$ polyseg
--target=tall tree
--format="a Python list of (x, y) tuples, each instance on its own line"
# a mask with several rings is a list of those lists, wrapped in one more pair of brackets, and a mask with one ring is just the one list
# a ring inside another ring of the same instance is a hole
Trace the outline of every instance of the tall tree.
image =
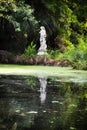
[[(34, 36), (36, 32), (36, 28), (38, 24), (38, 23), (33, 14), (33, 9), (29, 6), (31, 5), (24, 4), (26, 3), (22, 0), (18, 2), (19, 1), (11, 0), (0, 0), (0, 29), (1, 27), (0, 34), (0, 38), (3, 44), (2, 45), (1, 47), (0, 45), (0, 49), (5, 49), (12, 50), (12, 52), (14, 48), (16, 51), (18, 47), (20, 51), (20, 49), (23, 50), (24, 50), (24, 47), (27, 41), (28, 38), (30, 42), (34, 40)], [(6, 38), (6, 42), (5, 40)], [(25, 43), (22, 43), (23, 42)]]

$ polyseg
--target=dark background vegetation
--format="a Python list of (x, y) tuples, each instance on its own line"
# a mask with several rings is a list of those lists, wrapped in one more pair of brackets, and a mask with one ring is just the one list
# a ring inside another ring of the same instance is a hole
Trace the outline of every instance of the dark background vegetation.
[[(86, 55), (87, 55), (86, 50), (87, 52), (87, 1), (85, 0), (35, 0), (0, 0), (0, 50), (4, 50), (9, 51), (15, 54), (20, 54), (24, 53), (26, 48), (30, 45), (32, 41), (36, 46), (36, 50), (38, 49), (39, 45), (39, 30), (41, 25), (45, 26), (47, 33), (47, 40), (48, 50), (55, 50), (56, 54), (53, 52), (50, 54), (54, 56), (59, 54), (58, 52), (63, 53), (63, 57), (59, 55), (59, 58), (65, 58), (67, 54), (63, 52), (65, 52), (65, 50), (67, 50), (71, 56), (71, 54), (75, 49), (76, 54), (75, 56), (80, 58), (80, 59), (85, 57), (85, 62), (87, 58)], [(84, 49), (85, 54), (82, 53), (78, 54), (82, 49), (82, 48), (86, 48)], [(72, 57), (68, 58), (66, 58), (72, 61)], [(77, 46), (79, 45), (80, 47)], [(66, 48), (69, 47), (68, 49)]]

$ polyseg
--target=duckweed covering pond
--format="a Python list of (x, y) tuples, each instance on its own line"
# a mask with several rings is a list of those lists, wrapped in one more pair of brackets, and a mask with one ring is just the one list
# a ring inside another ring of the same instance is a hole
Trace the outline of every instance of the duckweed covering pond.
[(87, 71), (79, 70), (75, 70), (70, 67), (60, 67), (44, 66), (27, 66), (23, 65), (25, 66), (21, 65), (7, 65), (9, 64), (5, 65), (1, 64), (0, 67), (0, 74), (3, 75), (32, 75), (37, 77), (38, 76), (46, 76), (44, 77), (52, 76), (56, 76), (61, 77), (61, 80), (68, 81), (68, 80), (70, 81), (83, 82), (87, 82)]

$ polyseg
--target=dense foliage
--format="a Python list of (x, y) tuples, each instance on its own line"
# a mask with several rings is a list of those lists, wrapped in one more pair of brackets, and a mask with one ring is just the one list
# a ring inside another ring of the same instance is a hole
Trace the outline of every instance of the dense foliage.
[(0, 29), (1, 27), (0, 33), (1, 45), (0, 49), (7, 49), (14, 52), (15, 51), (17, 52), (24, 51), (25, 46), (27, 45), (27, 41), (31, 41), (31, 38), (33, 41), (34, 37), (34, 36), (37, 31), (36, 26), (38, 23), (33, 14), (33, 9), (28, 5), (23, 2), (25, 1), (19, 1), (19, 2), (12, 0), (7, 0), (9, 1), (5, 0), (0, 0)]
[[(71, 61), (73, 63), (74, 67), (87, 69), (85, 66), (87, 66), (87, 1), (85, 0), (57, 0), (34, 0), (30, 1), (26, 0), (0, 0), (0, 40), (1, 42), (0, 49), (2, 49), (10, 51), (17, 53), (24, 52), (26, 47), (30, 46), (31, 42), (32, 42), (36, 44), (36, 48), (34, 49), (38, 48), (39, 44), (39, 29), (41, 25), (45, 25), (47, 32), (47, 39), (48, 49), (51, 49), (50, 54), (53, 59), (54, 54), (54, 58), (61, 59), (67, 59)], [(77, 65), (78, 62), (78, 67)], [(84, 68), (83, 66), (84, 63)]]

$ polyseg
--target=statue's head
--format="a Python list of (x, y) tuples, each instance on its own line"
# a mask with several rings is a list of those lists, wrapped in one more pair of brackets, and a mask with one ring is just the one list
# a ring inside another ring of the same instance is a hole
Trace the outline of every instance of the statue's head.
[(40, 27), (41, 30), (45, 30), (45, 27), (43, 26)]

